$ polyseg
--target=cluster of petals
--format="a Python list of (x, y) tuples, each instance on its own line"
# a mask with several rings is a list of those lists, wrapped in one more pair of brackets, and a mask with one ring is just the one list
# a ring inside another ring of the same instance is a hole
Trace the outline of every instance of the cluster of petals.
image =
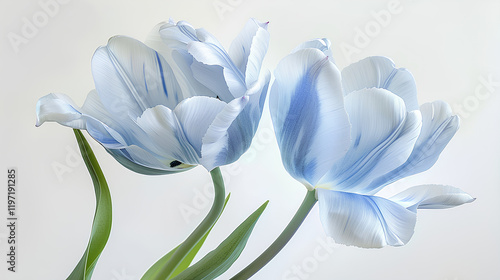
[(390, 198), (385, 198), (375, 195), (384, 187), (402, 178), (422, 172), (434, 165), (440, 154), (459, 128), (459, 118), (453, 115), (449, 105), (440, 101), (418, 105), (415, 81), (410, 72), (402, 68), (396, 68), (394, 62), (384, 57), (370, 57), (354, 63), (339, 71), (331, 57), (330, 42), (326, 39), (316, 39), (302, 44), (280, 61), (274, 73), (275, 79), (269, 94), (271, 115), (284, 166), (290, 174), (310, 190), (315, 190), (319, 205), (320, 217), (326, 233), (339, 243), (371, 248), (405, 245), (414, 233), (417, 209), (436, 209), (452, 207), (473, 201), (471, 196), (454, 187), (441, 185), (422, 185), (412, 187)]

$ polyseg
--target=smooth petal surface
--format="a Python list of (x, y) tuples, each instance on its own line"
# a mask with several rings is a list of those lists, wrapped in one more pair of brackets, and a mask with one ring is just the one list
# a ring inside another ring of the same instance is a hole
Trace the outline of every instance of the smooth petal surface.
[(374, 196), (368, 196), (322, 189), (317, 189), (317, 195), (319, 203), (320, 218), (327, 235), (331, 236), (337, 243), (367, 248), (379, 248), (387, 245), (394, 246), (400, 246), (406, 244), (410, 239), (413, 234), (416, 221), (416, 214), (411, 211), (392, 201), (382, 198)]
[(312, 188), (333, 164), (344, 155), (350, 142), (349, 131), (350, 127), (347, 115), (343, 105), (342, 91), (339, 71), (319, 49), (304, 49), (287, 56), (278, 65), (275, 71), (275, 81), (270, 92), (270, 111), (283, 162), (287, 171), (296, 179), (305, 184), (308, 188)]
[(249, 87), (258, 80), (260, 73), (262, 62), (267, 51), (269, 43), (269, 33), (267, 30), (268, 23), (261, 23), (254, 19), (250, 19), (242, 30), (232, 43), (229, 49), (229, 55), (236, 66), (245, 76), (245, 83), (247, 87)]
[(352, 140), (348, 151), (344, 158), (336, 163), (320, 183), (320, 187), (342, 191), (356, 192), (362, 194), (370, 194), (376, 190), (367, 187), (374, 179), (399, 166), (407, 160), (419, 135), (421, 126), (421, 117), (418, 111), (407, 113), (402, 99), (386, 90), (377, 88), (371, 88), (353, 92), (346, 97), (346, 108), (352, 125), (351, 134)]
[(373, 87), (386, 89), (402, 98), (408, 111), (418, 110), (418, 106), (416, 85), (412, 74), (404, 68), (396, 68), (393, 61), (385, 57), (376, 56), (374, 57), (369, 57), (348, 66), (342, 70), (342, 82), (345, 94), (365, 88), (371, 88)]
[(181, 100), (182, 96), (179, 87), (172, 70), (163, 57), (154, 50), (134, 39), (122, 36), (111, 37), (107, 45), (96, 50), (92, 60), (92, 71), (97, 91), (103, 104), (109, 113), (118, 115), (124, 118), (128, 117), (137, 118), (144, 111), (157, 105), (163, 105), (173, 109)]
[(405, 177), (419, 173), (427, 170), (435, 164), (440, 154), (459, 128), (459, 120), (458, 116), (453, 116), (449, 105), (442, 101), (437, 101), (430, 103), (426, 103), (421, 106), (422, 120), (422, 130), (418, 138), (414, 148), (407, 161), (393, 170), (385, 174), (374, 180), (370, 188), (379, 188)]
[(390, 198), (393, 201), (414, 212), (418, 209), (444, 209), (453, 207), (472, 202), (476, 199), (468, 194), (457, 188), (449, 186), (439, 185), (420, 185), (408, 189)]

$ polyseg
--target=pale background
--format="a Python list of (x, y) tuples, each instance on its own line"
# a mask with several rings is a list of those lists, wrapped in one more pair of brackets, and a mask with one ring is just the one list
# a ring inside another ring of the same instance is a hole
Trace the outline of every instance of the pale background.
[[(414, 75), (418, 86), (420, 103), (441, 99), (453, 105), (456, 113), (465, 104), (461, 128), (431, 171), (402, 180), (384, 192), (390, 194), (417, 184), (438, 183), (459, 187), (477, 198), (474, 203), (447, 210), (424, 210), (419, 212), (414, 237), (405, 247), (366, 250), (353, 247), (335, 246), (327, 251), (319, 245), (326, 241), (316, 206), (288, 246), (267, 266), (251, 279), (328, 279), (489, 280), (500, 279), (500, 135), (499, 131), (500, 79), (500, 1), (460, 1), (402, 0), (388, 22), (377, 23), (375, 14), (388, 9), (388, 1), (185, 0), (181, 1), (67, 1), (43, 21), (44, 11), (38, 1), (1, 0), (0, 9), (0, 79), (2, 87), (1, 116), (1, 175), (10, 167), (18, 168), (18, 273), (7, 273), (5, 260), (6, 250), (6, 174), (0, 191), (0, 279), (65, 279), (76, 265), (87, 244), (94, 210), (94, 193), (88, 173), (81, 159), (73, 154), (78, 151), (72, 130), (50, 122), (35, 129), (35, 105), (38, 98), (51, 92), (67, 93), (80, 105), (93, 87), (90, 60), (94, 50), (112, 36), (120, 34), (143, 40), (154, 25), (169, 18), (188, 21), (196, 27), (205, 27), (227, 47), (250, 16), (268, 22), (271, 40), (264, 66), (272, 70), (280, 59), (301, 42), (317, 37), (328, 37), (332, 42), (333, 53), (339, 69), (370, 54), (392, 57), (398, 66), (408, 68)], [(113, 160), (98, 144), (89, 138), (104, 171), (112, 192), (114, 217), (110, 239), (96, 267), (93, 280), (138, 280), (152, 263), (183, 240), (208, 211), (211, 197), (203, 190), (210, 190), (210, 175), (201, 167), (176, 175), (149, 177), (130, 172)], [(305, 188), (291, 178), (282, 167), (267, 108), (259, 131), (249, 152), (235, 165), (223, 168), (231, 198), (227, 209), (201, 251), (202, 255), (217, 246), (238, 224), (268, 198), (270, 202), (241, 257), (221, 279), (228, 279), (252, 260), (270, 244), (285, 226), (303, 199)], [(8, 39), (13, 33), (20, 36), (26, 20), (33, 22), (33, 16), (42, 23), (26, 42), (15, 47)], [(368, 41), (354, 41), (359, 30), (369, 29)], [(489, 88), (484, 87), (480, 80), (489, 78), (497, 83)], [(348, 55), (341, 50), (347, 45), (357, 49), (357, 53)], [(215, 5), (226, 5), (227, 11), (217, 11)], [(182, 209), (190, 209), (192, 215), (181, 215)], [(304, 273), (294, 274), (292, 267), (299, 267)]]

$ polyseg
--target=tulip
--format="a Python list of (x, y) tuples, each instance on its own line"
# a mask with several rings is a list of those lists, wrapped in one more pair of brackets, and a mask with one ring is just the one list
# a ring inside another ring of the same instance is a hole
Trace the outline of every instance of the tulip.
[(451, 114), (450, 108), (445, 102), (439, 101), (423, 104), (419, 110), (413, 76), (406, 69), (397, 69), (390, 59), (383, 57), (370, 57), (349, 66), (340, 72), (331, 58), (330, 43), (327, 39), (316, 39), (302, 44), (280, 61), (275, 71), (275, 80), (271, 88), (269, 100), (270, 111), (284, 167), (290, 175), (303, 184), (308, 190), (303, 202), (290, 222), (277, 239), (256, 259), (231, 279), (247, 279), (271, 260), (289, 241), (318, 200), (320, 216), (325, 232), (338, 243), (368, 248), (379, 248), (387, 245), (398, 246), (406, 244), (413, 235), (417, 209), (436, 209), (452, 207), (474, 201), (471, 196), (454, 187), (439, 185), (424, 185), (412, 187), (388, 199), (375, 195), (385, 186), (400, 179), (430, 169), (459, 127), (459, 118)]
[[(267, 50), (269, 36), (266, 26), (251, 19), (242, 32), (233, 43), (231, 49), (242, 50), (227, 53), (221, 46), (217, 44), (219, 60), (210, 65), (211, 69), (200, 73), (197, 69), (215, 54), (209, 50), (193, 47), (194, 56), (187, 52), (180, 55), (178, 51), (156, 40), (158, 36), (154, 31), (145, 44), (137, 40), (123, 36), (112, 37), (107, 45), (97, 49), (92, 59), (92, 71), (96, 89), (89, 93), (83, 106), (79, 107), (67, 95), (54, 93), (43, 97), (37, 103), (37, 127), (48, 120), (77, 129), (84, 129), (124, 166), (136, 172), (144, 174), (164, 174), (187, 170), (197, 165), (202, 165), (208, 170), (234, 162), (248, 149), (259, 123), (270, 77), (267, 71), (261, 71), (262, 60)], [(190, 45), (206, 44), (202, 40), (207, 38), (216, 39), (206, 31), (183, 28), (189, 32), (197, 32), (204, 35)], [(220, 75), (217, 69), (236, 65), (231, 74)], [(236, 87), (233, 76), (246, 81)], [(163, 40), (175, 40), (174, 35), (163, 34)]]

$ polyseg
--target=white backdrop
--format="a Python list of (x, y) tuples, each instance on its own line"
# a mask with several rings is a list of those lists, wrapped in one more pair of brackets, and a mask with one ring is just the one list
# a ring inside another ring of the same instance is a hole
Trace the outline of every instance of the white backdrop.
[[(447, 101), (462, 118), (461, 128), (431, 170), (403, 180), (389, 187), (384, 194), (390, 194), (414, 185), (428, 183), (449, 184), (460, 188), (478, 199), (473, 203), (449, 210), (424, 210), (419, 212), (414, 237), (405, 247), (370, 250), (328, 244), (320, 222), (317, 205), (287, 247), (267, 266), (251, 279), (330, 279), (489, 280), (500, 279), (500, 144), (499, 122), (500, 113), (500, 1), (365, 0), (337, 1), (315, 0), (301, 1), (270, 0), (98, 1), (2, 0), (0, 6), (0, 79), (2, 87), (1, 118), (1, 175), (5, 173), (0, 194), (0, 225), (7, 224), (6, 170), (12, 166), (18, 168), (18, 272), (7, 272), (7, 263), (0, 264), (0, 279), (65, 279), (76, 265), (87, 244), (95, 204), (92, 183), (84, 165), (79, 156), (72, 130), (50, 122), (35, 129), (35, 105), (38, 98), (51, 92), (67, 93), (80, 105), (94, 86), (90, 69), (90, 58), (98, 46), (106, 44), (109, 37), (120, 34), (143, 40), (154, 25), (171, 17), (210, 30), (227, 48), (249, 17), (268, 22), (271, 40), (264, 66), (272, 70), (280, 59), (301, 42), (318, 37), (331, 39), (335, 61), (340, 68), (369, 55), (383, 55), (392, 58), (398, 66), (408, 68), (414, 75), (417, 82), (420, 103), (441, 99)], [(201, 167), (181, 174), (153, 177), (135, 174), (120, 165), (88, 136), (106, 176), (113, 196), (113, 227), (109, 241), (96, 267), (93, 280), (138, 280), (151, 264), (182, 241), (204, 216), (211, 204), (209, 174)], [(267, 109), (250, 150), (238, 163), (222, 169), (232, 196), (227, 209), (201, 251), (200, 256), (217, 246), (238, 224), (268, 198), (270, 203), (239, 260), (219, 279), (228, 279), (252, 260), (269, 245), (287, 224), (302, 200), (306, 189), (289, 176), (283, 168)], [(0, 226), (0, 260), (7, 259), (7, 226)]]

